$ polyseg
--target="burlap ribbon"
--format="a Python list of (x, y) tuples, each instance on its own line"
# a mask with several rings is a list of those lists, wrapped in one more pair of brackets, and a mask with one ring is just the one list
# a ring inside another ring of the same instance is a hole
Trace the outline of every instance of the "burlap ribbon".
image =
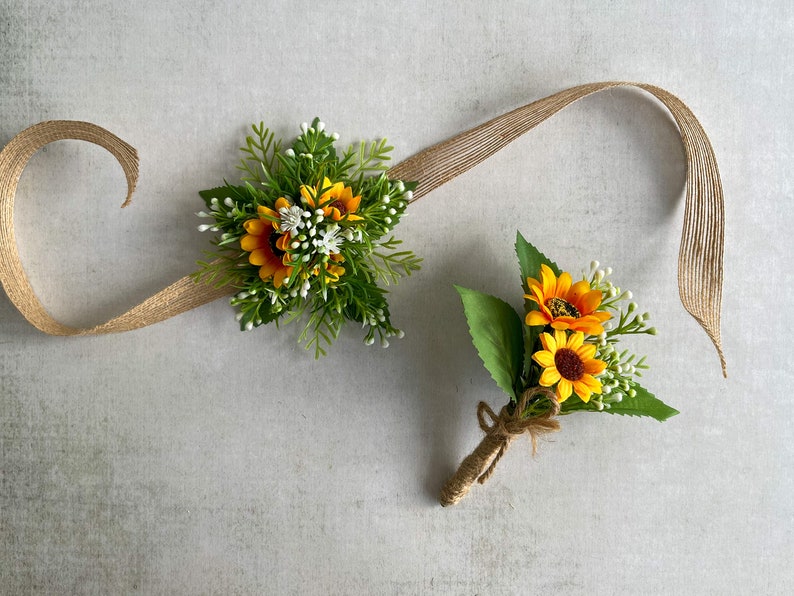
[[(679, 256), (679, 292), (683, 305), (705, 330), (717, 350), (724, 373), (725, 365), (720, 338), (720, 320), (724, 224), (723, 194), (714, 152), (704, 130), (690, 110), (677, 97), (653, 85), (619, 82), (585, 84), (560, 92), (512, 111), (421, 152), (389, 170), (390, 178), (420, 181), (414, 195), (414, 201), (474, 166), (573, 102), (599, 91), (620, 86), (633, 86), (647, 91), (663, 103), (677, 123), (685, 150), (687, 163), (685, 214)], [(86, 329), (68, 327), (53, 319), (41, 304), (30, 285), (19, 258), (13, 226), (14, 199), (19, 179), (30, 157), (40, 148), (56, 140), (67, 139), (85, 140), (102, 146), (114, 155), (124, 170), (128, 185), (127, 206), (138, 178), (137, 155), (133, 148), (110, 132), (90, 123), (67, 121), (49, 121), (32, 126), (15, 137), (0, 153), (0, 281), (11, 300), (30, 323), (46, 333), (56, 335), (87, 335), (129, 331), (161, 321), (234, 292), (233, 288), (197, 284), (189, 277), (184, 277), (125, 313), (105, 323)]]
[[(560, 406), (551, 390), (541, 387), (533, 387), (523, 393), (515, 406), (505, 405), (497, 416), (485, 401), (478, 404), (477, 415), (480, 428), (487, 434), (471, 454), (464, 459), (456, 472), (443, 487), (439, 499), (442, 506), (455, 505), (467, 494), (475, 480), (481, 484), (488, 480), (493, 473), (496, 465), (508, 448), (513, 440), (523, 434), (528, 433), (531, 439), (533, 456), (537, 451), (538, 436), (560, 430), (559, 422), (554, 418), (559, 414)], [(550, 409), (541, 415), (532, 417), (523, 417), (528, 401), (539, 395), (546, 397), (550, 404)]]

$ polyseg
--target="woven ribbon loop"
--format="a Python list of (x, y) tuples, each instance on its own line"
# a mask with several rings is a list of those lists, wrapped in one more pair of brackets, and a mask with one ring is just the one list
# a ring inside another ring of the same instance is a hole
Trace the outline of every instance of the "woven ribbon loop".
[[(668, 92), (652, 85), (621, 82), (590, 83), (565, 90), (512, 111), (421, 152), (388, 171), (391, 178), (420, 181), (414, 195), (415, 200), (471, 168), (572, 103), (596, 92), (621, 86), (633, 86), (648, 92), (664, 104), (678, 125), (687, 159), (686, 202), (679, 258), (678, 285), (683, 305), (705, 330), (717, 350), (724, 373), (725, 363), (720, 340), (720, 320), (724, 234), (724, 212), (722, 188), (716, 159), (708, 137), (692, 112), (677, 98)], [(188, 276), (181, 279), (120, 316), (92, 328), (77, 329), (61, 324), (48, 314), (32, 289), (19, 258), (13, 224), (14, 200), (19, 179), (30, 157), (41, 147), (56, 140), (75, 139), (95, 143), (110, 151), (123, 167), (128, 185), (127, 206), (136, 183), (138, 158), (134, 148), (106, 130), (87, 122), (49, 121), (32, 126), (15, 137), (0, 153), (0, 281), (11, 300), (30, 323), (46, 333), (56, 335), (88, 335), (128, 331), (161, 321), (234, 292), (234, 288), (197, 284)]]

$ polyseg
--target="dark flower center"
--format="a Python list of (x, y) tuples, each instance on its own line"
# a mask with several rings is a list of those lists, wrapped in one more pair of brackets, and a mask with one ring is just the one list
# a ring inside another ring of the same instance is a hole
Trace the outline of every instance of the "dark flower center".
[(562, 298), (553, 297), (546, 300), (545, 305), (554, 317), (568, 316), (570, 317), (579, 318), (581, 315), (576, 307)]
[(277, 241), (284, 235), (276, 232), (272, 232), (269, 237), (268, 241), (270, 246), (273, 253), (276, 257), (281, 258), (286, 252), (277, 247)]
[(577, 381), (584, 375), (584, 364), (578, 355), (572, 350), (568, 348), (560, 348), (555, 353), (554, 360), (556, 368), (562, 377), (570, 381)]
[(346, 207), (341, 201), (337, 200), (336, 200), (331, 203), (330, 202), (330, 207), (338, 209), (340, 216), (344, 216), (347, 212), (347, 208)]

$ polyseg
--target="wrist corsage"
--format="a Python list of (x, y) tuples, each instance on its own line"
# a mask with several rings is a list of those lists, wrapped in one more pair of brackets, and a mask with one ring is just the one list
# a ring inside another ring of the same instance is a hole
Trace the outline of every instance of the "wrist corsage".
[(617, 345), (625, 336), (641, 334), (656, 335), (656, 329), (648, 325), (649, 314), (639, 312), (630, 292), (616, 287), (609, 278), (611, 269), (601, 269), (595, 260), (579, 281), (574, 282), (570, 273), (562, 271), (518, 233), (516, 241), (516, 250), (524, 283), (525, 315), (521, 318), (510, 305), (498, 298), (458, 286), (473, 343), (487, 370), (510, 399), (498, 415), (484, 402), (479, 403), (477, 413), (480, 427), (487, 434), (443, 488), (440, 500), (443, 506), (455, 504), (467, 494), (474, 481), (485, 482), (514, 438), (528, 432), (535, 454), (538, 436), (560, 430), (558, 416), (580, 411), (604, 412), (623, 415), (652, 417), (662, 422), (678, 413), (640, 385), (638, 378), (647, 366), (644, 359)]
[(364, 342), (371, 345), (377, 337), (385, 348), (391, 335), (401, 337), (404, 333), (392, 325), (385, 291), (378, 283), (391, 284), (419, 269), (420, 260), (412, 252), (398, 249), (401, 242), (391, 234), (411, 200), (415, 183), (387, 178), (385, 163), (392, 148), (383, 140), (348, 148), (339, 156), (334, 145), (339, 135), (326, 133), (324, 123), (315, 118), (311, 125), (302, 124), (300, 135), (287, 150), (263, 124), (253, 126), (254, 135), (247, 137), (239, 170), (243, 172), (242, 185), (230, 184), (199, 192), (208, 209), (197, 214), (213, 221), (199, 225), (199, 230), (216, 232), (211, 260), (201, 262), (194, 279), (239, 290), (231, 299), (243, 331), (274, 321), (306, 319), (299, 339), (319, 357), (338, 335), (345, 319), (361, 323), (366, 329)]

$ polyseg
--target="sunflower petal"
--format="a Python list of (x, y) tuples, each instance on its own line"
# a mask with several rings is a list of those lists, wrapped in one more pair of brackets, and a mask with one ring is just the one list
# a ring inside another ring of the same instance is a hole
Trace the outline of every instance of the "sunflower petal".
[(579, 309), (582, 314), (589, 314), (596, 310), (601, 303), (603, 295), (600, 290), (593, 290), (587, 292), (578, 299)]
[(557, 348), (557, 344), (554, 337), (550, 334), (545, 332), (540, 334), (540, 338), (544, 349), (552, 353), (552, 354), (556, 352)]
[(545, 325), (549, 323), (550, 319), (542, 311), (534, 310), (528, 313), (526, 317), (526, 324), (529, 326), (534, 326)]
[[(588, 360), (592, 359), (595, 354), (596, 350), (596, 346), (593, 344), (581, 344), (574, 348), (569, 343), (569, 347), (575, 350), (580, 359), (584, 362)], [(583, 335), (580, 331), (578, 334), (583, 338)]]
[(578, 353), (579, 349), (582, 345), (584, 340), (584, 334), (580, 332), (575, 332), (570, 335), (566, 347)]
[(552, 270), (546, 265), (542, 263), (541, 268), (542, 288), (544, 297), (553, 297), (556, 289), (557, 281), (556, 277)]
[(286, 268), (280, 266), (273, 274), (273, 283), (276, 288), (280, 288), (283, 284), (284, 278), (287, 277), (288, 272)]
[(544, 350), (536, 352), (532, 355), (532, 359), (543, 367), (546, 368), (554, 366), (554, 356), (551, 352)]
[(561, 330), (555, 329), (554, 333), (554, 337), (557, 349), (559, 349), (566, 346), (567, 334)]
[(569, 380), (561, 378), (557, 386), (557, 390), (558, 400), (560, 403), (566, 400), (571, 395), (572, 391), (572, 384)]
[(245, 234), (240, 240), (241, 249), (247, 252), (252, 252), (257, 249), (261, 247), (261, 237), (248, 234)]
[(568, 295), (572, 282), (571, 274), (567, 272), (563, 272), (558, 279), (555, 291), (554, 296), (566, 299)]
[(558, 382), (562, 382), (562, 378), (559, 373), (556, 367), (548, 367), (550, 368), (545, 368), (538, 382), (542, 386), (549, 387), (553, 385)]
[(569, 293), (569, 301), (573, 303), (578, 300), (587, 293), (591, 291), (590, 283), (585, 280), (581, 280), (573, 284)]
[(602, 385), (600, 381), (589, 374), (584, 374), (579, 380), (579, 382), (585, 385), (594, 393), (598, 394), (602, 393)]
[(265, 206), (261, 205), (257, 207), (257, 214), (262, 215), (275, 219), (279, 219), (279, 214), (275, 211)]
[(263, 262), (261, 266), (259, 271), (259, 275), (262, 280), (270, 279), (279, 267), (279, 262), (274, 260), (270, 259)]
[(594, 359), (584, 361), (584, 370), (586, 374), (595, 375), (602, 373), (606, 367), (606, 362), (600, 360)]
[(244, 222), (243, 226), (246, 232), (255, 236), (261, 236), (265, 231), (268, 223), (264, 220), (258, 218), (256, 219), (250, 219)]
[(589, 402), (592, 392), (585, 384), (579, 380), (574, 382), (573, 383), (573, 388), (576, 393), (580, 398), (585, 403)]
[(306, 202), (311, 208), (316, 208), (315, 197), (315, 191), (311, 187), (303, 184), (300, 188), (300, 193), (303, 198)]
[(269, 261), (272, 256), (272, 251), (266, 248), (257, 248), (249, 254), (249, 263), (256, 266), (262, 266)]

